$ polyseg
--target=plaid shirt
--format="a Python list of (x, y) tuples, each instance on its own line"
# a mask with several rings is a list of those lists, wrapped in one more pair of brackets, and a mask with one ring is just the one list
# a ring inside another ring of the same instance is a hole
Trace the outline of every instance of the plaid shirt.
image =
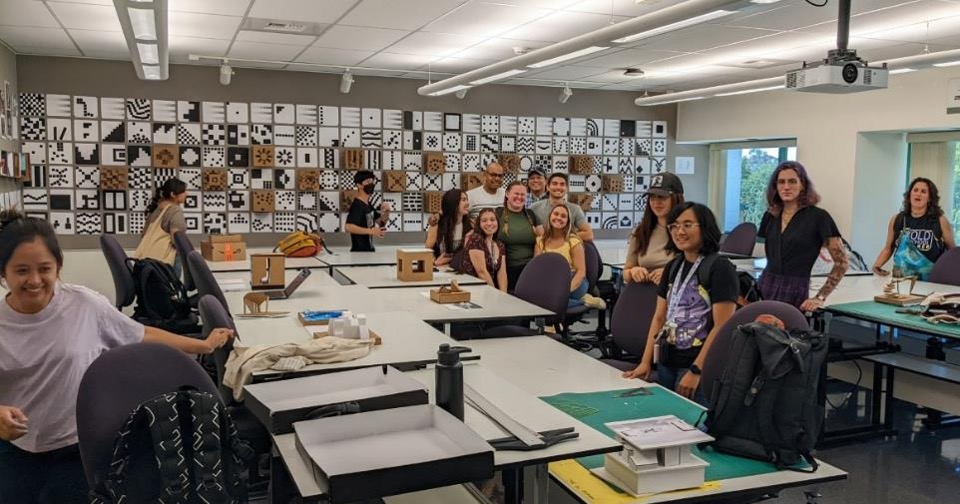
[(545, 199), (549, 199), (549, 192), (544, 191), (543, 195), (539, 197), (534, 196), (532, 193), (528, 193), (526, 200), (526, 207), (528, 208), (537, 202)]

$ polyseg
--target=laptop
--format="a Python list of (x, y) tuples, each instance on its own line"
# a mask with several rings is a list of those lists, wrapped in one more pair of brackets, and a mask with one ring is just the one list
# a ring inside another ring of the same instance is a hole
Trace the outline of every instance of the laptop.
[(309, 269), (301, 269), (297, 275), (284, 289), (280, 290), (263, 291), (263, 294), (267, 295), (269, 299), (273, 300), (284, 299), (288, 299), (298, 288), (313, 272)]

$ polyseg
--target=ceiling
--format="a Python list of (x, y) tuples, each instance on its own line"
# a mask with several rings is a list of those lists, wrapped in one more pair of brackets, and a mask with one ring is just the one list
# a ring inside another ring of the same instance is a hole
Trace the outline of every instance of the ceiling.
[[(230, 62), (234, 66), (310, 71), (341, 71), (295, 64), (308, 63), (363, 67), (377, 70), (353, 70), (356, 75), (380, 75), (425, 79), (425, 69), (436, 73), (434, 80), (511, 58), (516, 47), (536, 49), (676, 3), (683, 0), (491, 0), (168, 0), (170, 63), (199, 63), (187, 60), (190, 54), (294, 63)], [(515, 84), (557, 86), (569, 82), (570, 87), (615, 90), (677, 91), (781, 75), (802, 61), (820, 59), (835, 43), (837, 3), (830, 0), (825, 8), (814, 7), (803, 0), (784, 0), (700, 25), (690, 27), (525, 74), (526, 78), (506, 81)], [(19, 54), (68, 56), (129, 60), (129, 54), (112, 0), (0, 0), (0, 40)], [(920, 54), (927, 45), (931, 52), (960, 48), (960, 0), (854, 0), (850, 47), (871, 61)], [(241, 30), (247, 18), (320, 22), (319, 36), (309, 36)], [(624, 77), (625, 67), (640, 67), (647, 75), (641, 79)]]

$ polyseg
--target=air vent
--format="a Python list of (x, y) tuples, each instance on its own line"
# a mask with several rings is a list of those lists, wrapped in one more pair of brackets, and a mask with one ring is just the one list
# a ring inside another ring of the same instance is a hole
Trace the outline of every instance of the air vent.
[(798, 86), (798, 78), (802, 80), (802, 76), (801, 72), (796, 71), (787, 73), (785, 79), (785, 89), (796, 89)]
[(241, 30), (245, 31), (310, 36), (316, 36), (320, 34), (321, 30), (324, 25), (315, 22), (297, 21), (277, 19), (251, 18), (247, 18), (242, 25)]
[(866, 85), (871, 85), (873, 81), (873, 76), (874, 72), (871, 70), (867, 69), (864, 71), (863, 78), (863, 83)]
[(299, 23), (286, 22), (280, 21), (270, 21), (261, 29), (267, 31), (271, 31), (287, 33), (302, 33), (307, 30), (307, 25)]

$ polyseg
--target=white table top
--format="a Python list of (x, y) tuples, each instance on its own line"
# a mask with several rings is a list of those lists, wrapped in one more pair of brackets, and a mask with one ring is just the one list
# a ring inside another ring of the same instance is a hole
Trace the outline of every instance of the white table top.
[(425, 281), (410, 282), (400, 281), (397, 277), (396, 266), (367, 266), (365, 267), (345, 267), (337, 268), (337, 272), (355, 284), (364, 286), (373, 289), (408, 287), (438, 286), (449, 283), (451, 279), (456, 279), (461, 286), (468, 285), (486, 284), (483, 280), (469, 275), (444, 272), (433, 272), (433, 280)]
[[(339, 283), (330, 276), (326, 271), (313, 269), (310, 276), (300, 285), (293, 295), (294, 299), (301, 297), (309, 297), (319, 292), (323, 292), (333, 288), (342, 287)], [(246, 290), (242, 291), (224, 292), (232, 313), (242, 313), (242, 296), (251, 291), (249, 283), (251, 278), (249, 271), (215, 272), (213, 277), (219, 282), (237, 280), (243, 280), (246, 284)], [(285, 283), (289, 284), (298, 274), (298, 270), (286, 269), (285, 274)], [(272, 305), (276, 301), (270, 301)]]
[(323, 253), (318, 258), (323, 264), (333, 267), (362, 266), (397, 265), (396, 250), (404, 248), (422, 248), (422, 244), (415, 245), (389, 246), (375, 245), (376, 249), (374, 252), (352, 252), (346, 247), (337, 247), (331, 248), (330, 252)]
[[(864, 276), (845, 276), (831, 295), (827, 299), (826, 306), (852, 302), (871, 301), (878, 295), (882, 294), (884, 285), (890, 280), (890, 276), (884, 277), (873, 275)], [(956, 286), (924, 282), (917, 282), (913, 290), (915, 294), (925, 296), (935, 292), (956, 292)], [(822, 278), (815, 278), (811, 280), (811, 293), (816, 293), (826, 280)], [(901, 292), (909, 292), (909, 283), (901, 283)]]
[[(215, 273), (222, 272), (250, 271), (250, 255), (260, 253), (273, 253), (273, 249), (266, 247), (258, 247), (247, 250), (247, 259), (240, 261), (220, 261), (216, 262), (206, 261), (211, 271)], [(325, 267), (317, 257), (293, 258), (289, 257), (285, 259), (285, 269), (297, 269), (308, 268), (319, 269)]]

